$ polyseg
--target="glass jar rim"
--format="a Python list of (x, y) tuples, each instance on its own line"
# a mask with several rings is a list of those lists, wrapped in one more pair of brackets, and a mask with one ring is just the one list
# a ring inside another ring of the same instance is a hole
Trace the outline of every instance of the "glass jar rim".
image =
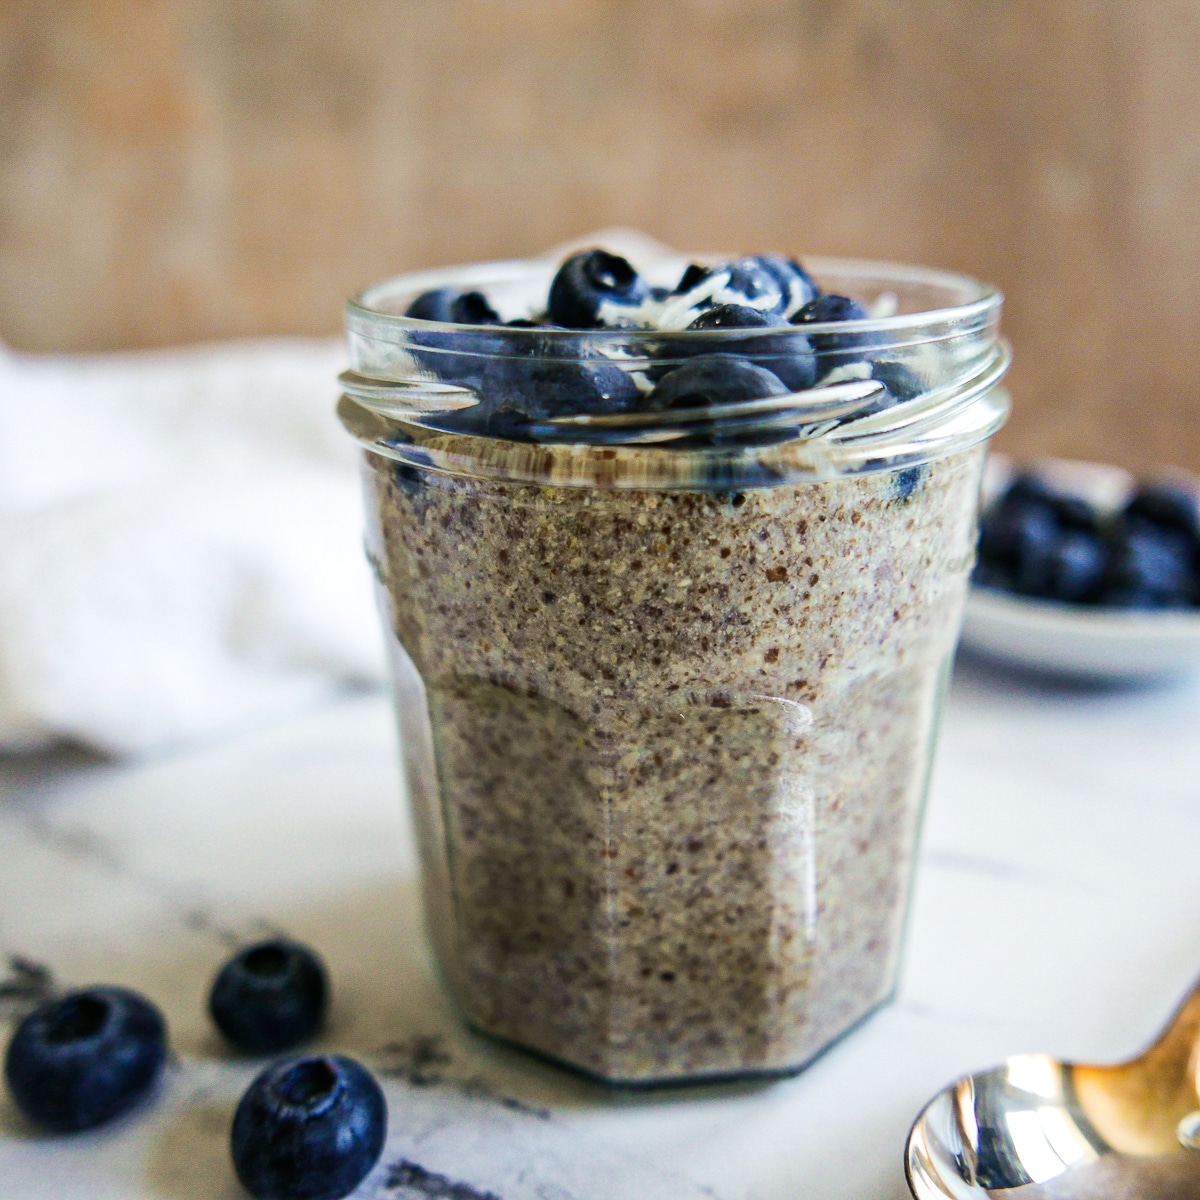
[[(415, 469), (552, 486), (704, 490), (749, 487), (911, 467), (984, 442), (1006, 420), (1009, 400), (1000, 386), (1010, 354), (997, 329), (1003, 297), (998, 290), (967, 275), (920, 266), (813, 256), (804, 262), (826, 290), (831, 282), (879, 299), (887, 295), (908, 311), (847, 321), (711, 330), (665, 330), (638, 328), (566, 329), (438, 322), (403, 315), (413, 297), (432, 289), (482, 290), (501, 313), (543, 302), (558, 259), (541, 258), (460, 266), (405, 274), (367, 288), (347, 304), (347, 329), (352, 365), (338, 409), (343, 424), (368, 451)], [(871, 339), (871, 360), (896, 357), (930, 365), (919, 392), (880, 411), (865, 407), (837, 421), (815, 419), (801, 403), (817, 393), (793, 393), (799, 415), (794, 437), (768, 444), (600, 445), (557, 427), (547, 440), (510, 440), (502, 433), (440, 427), (436, 415), (461, 392), (459, 407), (476, 404), (477, 394), (417, 362), (441, 355), (480, 363), (527, 355), (536, 338), (538, 359), (555, 361), (557, 347), (566, 361), (606, 359), (632, 370), (648, 360), (660, 365), (701, 345), (719, 344), (724, 354), (742, 341), (756, 345), (745, 354), (769, 367), (772, 356), (786, 354), (788, 338), (819, 336)], [(683, 255), (659, 260), (660, 278), (690, 262), (729, 260)]]
[[(858, 319), (805, 323), (803, 333), (887, 333), (916, 325), (965, 324), (996, 314), (1003, 304), (1003, 294), (995, 287), (967, 274), (888, 261), (805, 255), (804, 264), (813, 276), (920, 285), (964, 295), (961, 301), (906, 313)], [(377, 333), (391, 327), (402, 337), (405, 330), (478, 335), (481, 326), (411, 317), (382, 306), (388, 299), (407, 299), (429, 290), (453, 286), (467, 291), (512, 282), (521, 277), (551, 277), (559, 261), (552, 258), (529, 258), (438, 268), (402, 274), (367, 287), (345, 303), (348, 330)], [(565, 343), (582, 338), (599, 343), (637, 340), (678, 342), (681, 346), (701, 340), (736, 340), (750, 335), (765, 336), (799, 328), (789, 325), (709, 330), (662, 330), (629, 328), (571, 329), (534, 326), (524, 328), (507, 326), (496, 327), (517, 344), (528, 337)], [(719, 256), (678, 256), (677, 261), (719, 263), (725, 260)]]

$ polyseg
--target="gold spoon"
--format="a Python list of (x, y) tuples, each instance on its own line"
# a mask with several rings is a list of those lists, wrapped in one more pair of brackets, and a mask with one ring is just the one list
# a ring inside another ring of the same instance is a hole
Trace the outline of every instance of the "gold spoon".
[(1020, 1055), (993, 1069), (961, 1079), (938, 1094), (921, 1112), (910, 1132), (906, 1147), (906, 1175), (915, 1200), (974, 1200), (995, 1196), (1016, 1200), (1200, 1200), (1200, 987), (1198, 983), (1155, 1043), (1138, 1057), (1114, 1067), (1064, 1063), (1044, 1055)]

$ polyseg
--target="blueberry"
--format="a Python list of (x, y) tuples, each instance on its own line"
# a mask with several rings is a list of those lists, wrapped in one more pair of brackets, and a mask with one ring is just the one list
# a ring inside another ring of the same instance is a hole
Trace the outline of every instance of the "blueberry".
[(773, 373), (744, 359), (725, 355), (707, 355), (695, 359), (669, 372), (660, 379), (646, 401), (646, 407), (651, 411), (668, 409), (702, 407), (785, 394), (788, 390)]
[(1110, 551), (1100, 534), (1084, 530), (1067, 528), (1062, 531), (1049, 563), (1049, 576), (1046, 582), (1044, 594), (1050, 598), (1068, 602), (1087, 603), (1097, 599), (1105, 580)]
[(791, 393), (810, 389), (816, 383), (818, 372), (818, 360), (810, 351), (806, 341), (798, 338), (792, 343), (795, 348), (794, 353), (783, 355), (763, 356), (758, 362), (777, 376)]
[[(899, 361), (883, 359), (872, 362), (872, 378), (883, 383), (893, 403), (907, 402), (922, 394), (925, 389), (920, 380), (907, 365)], [(889, 403), (879, 407), (890, 407)]]
[(1012, 563), (1014, 582), (1017, 590), (1030, 595), (1044, 595), (1049, 591), (1053, 572), (1053, 563), (1059, 537), (1059, 528), (1052, 512), (1047, 509), (1031, 506), (1012, 509), (1007, 513), (1013, 547)]
[[(444, 381), (475, 388), (479, 388), (489, 357), (500, 350), (500, 340), (494, 333), (446, 332), (431, 330), (413, 330), (407, 336), (414, 359), (424, 371)], [(500, 318), (480, 291), (465, 292), (452, 288), (442, 288), (420, 294), (409, 306), (405, 315), (426, 320), (484, 327), (501, 327)]]
[(781, 323), (790, 297), (790, 286), (779, 279), (764, 263), (760, 257), (753, 256), (740, 259), (722, 267), (729, 272), (729, 280), (717, 294), (723, 302), (744, 300), (750, 306), (779, 319), (774, 323)]
[(972, 583), (978, 586), (1003, 590), (1013, 590), (1013, 582), (1011, 576), (1004, 568), (980, 555), (977, 559), (971, 577)]
[(696, 307), (707, 308), (730, 306), (750, 308), (772, 318), (768, 324), (783, 324), (786, 320), (784, 314), (794, 287), (801, 286), (789, 275), (785, 278), (779, 274), (783, 260), (767, 265), (763, 256), (753, 256), (711, 266), (689, 265), (672, 294), (677, 296), (691, 292), (709, 282), (701, 297), (692, 302)]
[(1050, 576), (1050, 563), (1059, 535), (1059, 526), (1052, 509), (1046, 504), (1015, 499), (1010, 496), (1005, 497), (985, 514), (981, 522), (979, 545), (980, 560), (1004, 571), (1012, 579), (1015, 590), (1041, 595)]
[(423, 473), (416, 467), (410, 464), (398, 462), (393, 462), (391, 466), (391, 474), (393, 479), (400, 488), (412, 498), (419, 498), (424, 494), (425, 486), (425, 479)]
[(1160, 528), (1182, 532), (1189, 537), (1196, 546), (1200, 548), (1200, 495), (1182, 484), (1165, 481), (1139, 487), (1125, 508), (1125, 515), (1142, 519)]
[[(861, 360), (870, 346), (877, 344), (878, 335), (859, 333), (822, 333), (809, 335), (813, 349), (821, 356), (822, 374), (840, 365)], [(835, 294), (827, 294), (818, 297), (803, 306), (792, 318), (793, 324), (802, 326), (812, 324), (863, 320), (868, 318), (868, 313), (860, 303), (846, 296)]]
[(1078, 603), (1090, 603), (1099, 600), (1109, 578), (1111, 554), (1100, 514), (1082, 499), (1057, 492), (1036, 475), (1028, 474), (1019, 477), (990, 509), (981, 522), (977, 579), (1008, 587), (1023, 594)]
[[(575, 348), (552, 336), (531, 335), (492, 360), (483, 384), (484, 402), (476, 409), (464, 411), (453, 427), (469, 426), (504, 437), (514, 433), (513, 417), (541, 420), (548, 417), (578, 413), (613, 414), (634, 408), (642, 397), (631, 374), (609, 359), (580, 359)], [(501, 434), (497, 421), (506, 427)]]
[(1113, 560), (1108, 586), (1103, 598), (1105, 603), (1128, 607), (1151, 608), (1187, 607), (1196, 597), (1198, 583), (1192, 542), (1186, 533), (1176, 528), (1165, 527), (1136, 514), (1120, 520), (1114, 532)]
[(777, 318), (752, 307), (725, 303), (702, 312), (687, 328), (692, 331), (732, 328), (772, 328), (779, 331), (761, 338), (739, 339), (725, 343), (714, 341), (703, 346), (702, 354), (730, 354), (749, 359), (776, 375), (790, 391), (800, 391), (812, 387), (817, 375), (817, 361), (804, 337), (797, 333), (791, 333)]
[(535, 357), (516, 364), (505, 364), (506, 381), (500, 392), (502, 399), (497, 411), (514, 412), (534, 419), (582, 413), (607, 415), (629, 411), (640, 401), (641, 395), (631, 375), (614, 363), (590, 360), (580, 361), (558, 360)]
[(500, 318), (482, 293), (475, 291), (464, 292), (454, 288), (440, 288), (422, 293), (409, 306), (405, 314), (409, 317), (442, 322), (476, 325), (492, 325), (501, 323)]
[(805, 324), (867, 319), (868, 313), (862, 305), (852, 298), (837, 294), (831, 293), (817, 297), (803, 306), (793, 318), (793, 324)]
[[(478, 405), (425, 422), (445, 430), (513, 440), (531, 440), (528, 423), (556, 416), (586, 412), (604, 414), (628, 411), (638, 405), (642, 396), (632, 375), (610, 359), (580, 359), (573, 348), (552, 337), (533, 335), (510, 340), (499, 353), (484, 359), (473, 384), (482, 396)], [(540, 326), (551, 331), (556, 326)]]
[(451, 305), (451, 319), (456, 323), (472, 325), (496, 325), (502, 323), (498, 313), (494, 310), (484, 295), (477, 291), (468, 291), (457, 297)]
[(896, 471), (893, 481), (893, 489), (896, 497), (901, 503), (906, 503), (910, 500), (918, 485), (924, 473), (924, 468), (920, 464)]
[(461, 293), (461, 289), (446, 287), (424, 292), (415, 298), (406, 309), (405, 316), (413, 318), (444, 322), (452, 322), (451, 305)]
[[(662, 377), (645, 401), (645, 406), (652, 410), (664, 408), (668, 411), (699, 408), (784, 394), (789, 390), (773, 372), (743, 359), (727, 355), (711, 355), (697, 358), (671, 371)], [(794, 428), (761, 429), (742, 432), (736, 423), (731, 424), (720, 422), (696, 421), (689, 427), (695, 432), (672, 444), (679, 447), (766, 445), (788, 440), (795, 436)], [(712, 477), (710, 486), (722, 481), (717, 477)]]
[(232, 1126), (231, 1151), (238, 1178), (256, 1200), (338, 1200), (354, 1190), (379, 1159), (385, 1139), (387, 1120), (386, 1102), (378, 1083), (364, 1067), (346, 1056), (289, 1059), (266, 1068), (253, 1082), (237, 1106)]
[(728, 328), (770, 327), (779, 323), (762, 311), (748, 306), (733, 304), (724, 304), (706, 310), (688, 325), (688, 330), (710, 330)]
[(73, 992), (40, 1005), (18, 1025), (6, 1053), (5, 1074), (15, 1103), (30, 1120), (51, 1131), (67, 1132), (93, 1128), (129, 1110), (149, 1091), (161, 1073), (166, 1058), (166, 1026), (159, 1009), (138, 994), (122, 988), (98, 987)]
[(213, 982), (208, 1007), (219, 1030), (237, 1048), (251, 1054), (267, 1054), (289, 1049), (315, 1035), (324, 1018), (329, 988), (324, 964), (311, 949), (286, 939), (276, 938), (244, 948), (223, 966)]
[(601, 327), (615, 322), (612, 309), (638, 306), (647, 296), (647, 285), (625, 258), (597, 249), (575, 254), (563, 263), (551, 283), (548, 299), (548, 315), (553, 322), (566, 328), (585, 329)]
[(1037, 502), (1053, 506), (1061, 497), (1061, 493), (1054, 489), (1043, 476), (1033, 470), (1019, 474), (1009, 485), (1000, 501), (1003, 504), (1010, 505), (1014, 503)]
[(784, 311), (790, 312), (796, 311), (819, 296), (821, 292), (814, 280), (797, 260), (774, 254), (761, 254), (754, 257), (756, 262), (775, 279), (785, 299)]

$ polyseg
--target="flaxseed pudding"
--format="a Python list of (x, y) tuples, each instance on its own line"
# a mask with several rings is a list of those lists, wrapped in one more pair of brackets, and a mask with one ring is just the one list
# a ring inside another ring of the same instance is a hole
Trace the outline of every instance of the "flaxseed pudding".
[[(507, 355), (501, 342), (477, 353), (435, 315), (402, 317), (410, 374), (361, 362), (342, 417), (367, 446), (368, 542), (389, 637), (431, 929), (447, 980), (465, 1014), (477, 1027), (608, 1080), (637, 1083), (795, 1070), (887, 998), (895, 987), (912, 866), (941, 698), (974, 554), (976, 505), (985, 439), (1004, 414), (991, 382), (957, 406), (958, 432), (928, 448), (948, 421), (935, 392), (966, 356), (957, 345), (946, 368), (926, 345), (905, 357), (860, 308), (841, 332), (786, 319), (813, 303), (816, 282), (781, 286), (782, 306), (737, 349), (720, 334), (716, 346), (679, 342), (640, 329), (672, 302), (645, 284), (602, 328), (621, 330), (621, 354), (571, 359), (561, 341), (506, 389), (494, 379)], [(866, 386), (858, 409), (832, 420), (757, 427), (723, 415), (730, 403), (777, 401), (785, 414), (847, 380), (907, 379), (905, 386)], [(475, 394), (479, 403), (429, 416), (415, 409), (431, 396)], [(673, 427), (674, 413), (704, 407), (718, 417), (682, 424), (664, 444), (641, 436)], [(565, 435), (551, 424), (561, 414), (610, 418)], [(727, 278), (699, 313), (732, 305)], [(601, 319), (595, 305), (569, 310), (576, 324)], [(426, 397), (377, 401), (388, 385)], [(915, 415), (898, 439), (894, 422), (905, 409)], [(646, 354), (629, 354), (630, 336), (647, 338)], [(429, 368), (439, 354), (452, 357), (454, 372)], [(680, 369), (692, 376), (660, 402)], [(511, 327), (539, 337), (536, 317)], [(995, 348), (994, 317), (982, 336)]]

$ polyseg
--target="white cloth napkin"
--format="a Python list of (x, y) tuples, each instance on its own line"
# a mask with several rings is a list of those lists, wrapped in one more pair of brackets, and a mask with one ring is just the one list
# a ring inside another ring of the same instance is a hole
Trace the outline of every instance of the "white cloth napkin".
[(0, 751), (32, 750), (66, 737), (112, 754), (143, 754), (214, 736), (306, 706), (348, 684), (380, 680), (383, 655), (363, 553), (355, 446), (333, 413), (344, 352), (335, 341), (272, 340), (98, 356), (35, 356), (0, 350)]

